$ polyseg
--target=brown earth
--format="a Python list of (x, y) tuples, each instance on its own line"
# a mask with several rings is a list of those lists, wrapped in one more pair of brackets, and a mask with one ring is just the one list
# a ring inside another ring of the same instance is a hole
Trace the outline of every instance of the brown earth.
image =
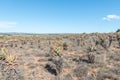
[[(0, 60), (0, 80), (120, 80), (120, 33), (94, 33), (90, 34), (76, 34), (50, 35), (0, 35), (0, 46), (1, 48), (5, 48), (8, 54), (15, 54), (17, 55), (16, 64), (14, 68), (10, 69), (5, 60)], [(52, 50), (57, 48), (60, 47), (64, 50), (61, 50), (60, 54), (56, 52), (56, 53)], [(59, 44), (60, 41), (61, 46), (55, 44)]]

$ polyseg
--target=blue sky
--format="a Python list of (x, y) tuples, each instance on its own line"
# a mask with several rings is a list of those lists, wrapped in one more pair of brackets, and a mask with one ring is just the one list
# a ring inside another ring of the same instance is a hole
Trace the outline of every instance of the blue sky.
[(0, 32), (17, 32), (36, 33), (80, 33), (87, 32), (85, 33), (99, 32), (103, 32), (101, 33), (108, 32), (115, 32), (119, 27), (120, 29), (120, 0), (0, 0)]

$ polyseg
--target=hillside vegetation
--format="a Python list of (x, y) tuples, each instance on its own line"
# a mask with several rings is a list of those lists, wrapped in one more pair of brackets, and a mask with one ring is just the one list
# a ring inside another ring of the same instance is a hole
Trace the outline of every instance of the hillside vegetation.
[(69, 34), (40, 35), (0, 35), (0, 80), (120, 80), (120, 33), (95, 33), (87, 34), (83, 33), (85, 34)]

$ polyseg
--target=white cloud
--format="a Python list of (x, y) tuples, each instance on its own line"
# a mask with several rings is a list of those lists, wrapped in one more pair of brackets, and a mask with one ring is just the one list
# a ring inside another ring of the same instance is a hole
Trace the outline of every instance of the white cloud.
[(120, 18), (120, 16), (116, 15), (111, 14), (113, 15), (108, 15), (105, 17), (103, 17), (103, 20), (109, 20), (107, 21), (114, 20), (119, 20)]
[(9, 28), (14, 27), (18, 24), (15, 22), (0, 22), (0, 28)]

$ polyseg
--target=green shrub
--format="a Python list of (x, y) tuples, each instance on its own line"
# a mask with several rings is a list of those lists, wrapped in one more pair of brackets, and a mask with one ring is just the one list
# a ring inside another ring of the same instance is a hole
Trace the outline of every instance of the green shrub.
[(0, 59), (4, 59), (6, 55), (6, 52), (5, 54), (4, 49), (1, 49), (0, 52)]
[(120, 32), (120, 28), (119, 30), (118, 28), (116, 32)]
[(5, 56), (3, 52), (1, 50), (0, 52), (0, 59), (3, 59)]

